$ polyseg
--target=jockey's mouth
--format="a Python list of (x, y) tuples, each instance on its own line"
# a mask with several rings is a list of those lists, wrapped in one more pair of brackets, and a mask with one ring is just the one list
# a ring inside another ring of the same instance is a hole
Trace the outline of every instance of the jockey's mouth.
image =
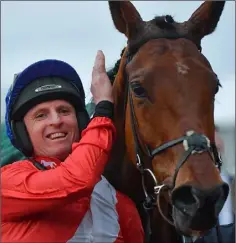
[(54, 133), (51, 133), (46, 136), (48, 139), (54, 140), (58, 139), (62, 139), (66, 137), (68, 133), (62, 132), (58, 132)]

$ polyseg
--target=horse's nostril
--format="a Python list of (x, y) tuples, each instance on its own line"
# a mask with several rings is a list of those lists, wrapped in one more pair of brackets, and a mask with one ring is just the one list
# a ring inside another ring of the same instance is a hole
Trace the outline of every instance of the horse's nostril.
[(172, 200), (173, 206), (183, 213), (190, 216), (194, 216), (196, 213), (201, 214), (206, 214), (210, 216), (217, 217), (221, 210), (228, 196), (229, 188), (227, 184), (223, 183), (210, 190), (201, 190), (195, 187), (189, 185), (181, 186), (173, 191), (172, 196)]
[(199, 206), (199, 202), (198, 198), (193, 195), (192, 190), (192, 186), (186, 185), (187, 186), (182, 186), (174, 190), (172, 194), (172, 202), (175, 207), (182, 212), (189, 215), (189, 216), (194, 215), (197, 210)]

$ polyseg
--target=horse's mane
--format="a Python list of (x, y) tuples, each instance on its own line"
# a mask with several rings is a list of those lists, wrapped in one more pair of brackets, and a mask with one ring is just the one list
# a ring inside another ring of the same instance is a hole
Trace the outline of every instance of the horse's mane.
[(125, 50), (125, 48), (123, 48), (121, 52), (120, 57), (116, 62), (113, 68), (108, 69), (107, 74), (112, 84), (113, 84), (119, 69), (121, 59), (123, 54)]

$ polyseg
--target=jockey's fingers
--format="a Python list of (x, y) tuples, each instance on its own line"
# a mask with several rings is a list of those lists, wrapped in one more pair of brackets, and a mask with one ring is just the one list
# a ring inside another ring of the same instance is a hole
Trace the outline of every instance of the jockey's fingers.
[(100, 49), (97, 53), (94, 64), (92, 75), (96, 75), (96, 73), (99, 73), (106, 72), (105, 69), (105, 57), (102, 51)]

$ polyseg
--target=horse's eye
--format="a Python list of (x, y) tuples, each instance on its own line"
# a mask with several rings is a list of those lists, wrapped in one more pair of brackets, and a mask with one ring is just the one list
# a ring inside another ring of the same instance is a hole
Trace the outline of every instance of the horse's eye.
[(146, 93), (145, 89), (143, 88), (139, 82), (132, 82), (131, 85), (131, 87), (135, 95), (136, 96), (141, 98), (145, 98), (147, 96)]
[(173, 17), (169, 15), (166, 15), (164, 20), (165, 20), (166, 23), (172, 24), (174, 21)]

